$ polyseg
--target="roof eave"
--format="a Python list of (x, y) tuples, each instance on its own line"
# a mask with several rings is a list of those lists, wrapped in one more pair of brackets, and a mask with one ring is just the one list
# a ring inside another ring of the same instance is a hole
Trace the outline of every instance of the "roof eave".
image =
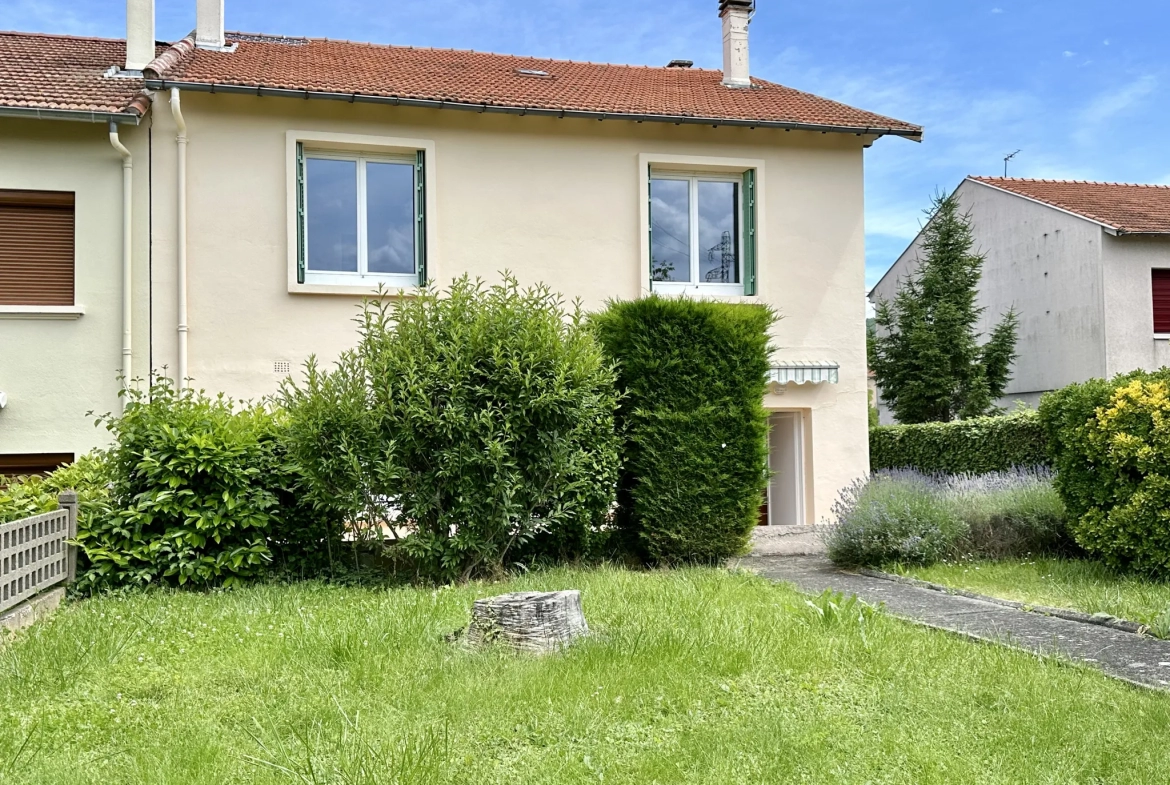
[(111, 112), (84, 110), (68, 110), (32, 107), (0, 106), (0, 116), (15, 117), (30, 119), (74, 121), (97, 123), (139, 124), (142, 115), (132, 112)]
[(1170, 236), (1170, 231), (1136, 230), (1130, 230), (1123, 228), (1102, 224), (1102, 228), (1107, 234), (1118, 237), (1127, 236), (1150, 237), (1165, 237)]
[(922, 128), (869, 127), (803, 123), (799, 122), (650, 114), (559, 109), (386, 96), (264, 87), (259, 85), (246, 85), (183, 81), (161, 78), (146, 78), (145, 85), (152, 89), (166, 89), (175, 88), (213, 93), (243, 94), (264, 97), (277, 97), (342, 101), (352, 103), (370, 103), (421, 108), (448, 109), (486, 113), (545, 116), (564, 118), (603, 120), (609, 119), (633, 121), (781, 129), (827, 133), (847, 133), (859, 136), (900, 136), (916, 141), (922, 141)]

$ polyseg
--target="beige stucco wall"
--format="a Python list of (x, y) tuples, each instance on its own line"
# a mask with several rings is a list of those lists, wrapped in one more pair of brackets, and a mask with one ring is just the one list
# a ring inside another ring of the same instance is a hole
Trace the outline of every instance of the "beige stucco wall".
[(1142, 368), (1150, 371), (1170, 364), (1170, 336), (1155, 336), (1153, 326), (1151, 270), (1155, 268), (1170, 269), (1170, 238), (1154, 236), (1105, 236), (1103, 246), (1106, 356), (1107, 376)]
[[(1010, 408), (1017, 400), (1035, 407), (1043, 392), (1105, 373), (1105, 323), (1102, 317), (1102, 233), (1098, 225), (1053, 208), (966, 179), (955, 192), (963, 211), (970, 211), (975, 248), (986, 256), (977, 304), (986, 309), (976, 327), (985, 337), (1008, 309), (1014, 307), (1019, 318), (1017, 354), (1010, 381), (998, 405)], [(902, 279), (916, 270), (922, 238), (920, 234), (871, 292), (871, 301), (892, 300)], [(878, 406), (883, 424), (893, 420), (885, 404)]]
[[(8, 394), (8, 407), (0, 411), (0, 453), (63, 452), (81, 454), (106, 441), (106, 431), (96, 428), (88, 412), (105, 413), (119, 408), (117, 377), (121, 367), (121, 304), (122, 160), (110, 145), (106, 124), (0, 118), (0, 188), (71, 191), (75, 193), (75, 302), (84, 308), (84, 314), (74, 318), (44, 318), (0, 313), (0, 389)], [(122, 126), (121, 135), (134, 156), (139, 178), (135, 206), (141, 216), (147, 215), (147, 129)], [(136, 321), (145, 328), (149, 305), (146, 224), (143, 220), (137, 233)], [(149, 363), (149, 348), (145, 329), (139, 333), (134, 353), (135, 367), (145, 373)]]
[[(435, 145), (427, 164), (433, 179), (428, 271), (442, 283), (464, 272), (493, 281), (507, 267), (525, 283), (543, 281), (594, 310), (611, 298), (634, 298), (642, 292), (641, 156), (698, 156), (761, 160), (764, 176), (758, 300), (770, 303), (784, 316), (774, 335), (778, 358), (836, 360), (840, 365), (840, 384), (793, 386), (766, 401), (771, 408), (810, 410), (810, 521), (825, 516), (838, 489), (867, 470), (864, 304), (862, 139), (854, 136), (508, 116), (183, 92), (182, 105), (189, 130), (188, 187), (190, 370), (196, 385), (246, 398), (274, 393), (281, 376), (273, 369), (280, 360), (298, 366), (312, 353), (329, 362), (354, 341), (352, 321), (360, 296), (289, 293), (288, 131), (411, 138)], [(172, 119), (160, 101), (154, 119), (154, 237), (153, 322), (155, 366), (175, 366), (174, 197), (175, 150)]]

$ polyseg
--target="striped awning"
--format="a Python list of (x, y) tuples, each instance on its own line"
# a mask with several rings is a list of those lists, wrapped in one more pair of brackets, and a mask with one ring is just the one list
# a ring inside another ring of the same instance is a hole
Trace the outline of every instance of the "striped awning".
[(809, 361), (791, 360), (776, 362), (770, 370), (768, 376), (768, 380), (771, 384), (780, 385), (791, 383), (797, 384), (816, 383), (838, 383), (839, 364), (832, 361)]

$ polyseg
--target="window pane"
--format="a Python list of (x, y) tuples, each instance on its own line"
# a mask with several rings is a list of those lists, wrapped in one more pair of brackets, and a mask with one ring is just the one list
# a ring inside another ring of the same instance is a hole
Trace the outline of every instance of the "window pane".
[(650, 184), (651, 194), (651, 276), (653, 281), (690, 281), (690, 182), (683, 180), (652, 179)]
[(415, 213), (414, 166), (410, 164), (368, 162), (366, 166), (367, 229), (368, 271), (372, 273), (412, 273), (416, 272), (415, 251)]
[(738, 184), (727, 182), (710, 182), (700, 181), (698, 185), (699, 241), (699, 281), (710, 283), (739, 283), (739, 269)]
[(308, 158), (306, 162), (306, 198), (308, 246), (307, 267), (312, 270), (357, 272), (357, 161)]

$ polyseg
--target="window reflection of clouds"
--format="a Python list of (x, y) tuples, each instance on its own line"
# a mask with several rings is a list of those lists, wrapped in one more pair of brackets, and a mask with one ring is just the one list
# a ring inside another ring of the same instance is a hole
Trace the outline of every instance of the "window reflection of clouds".
[(415, 269), (414, 200), (414, 166), (407, 164), (368, 162), (366, 166), (366, 190), (368, 271), (374, 273), (412, 273)]
[(685, 282), (690, 280), (690, 205), (689, 182), (683, 180), (651, 179), (651, 214), (652, 220), (651, 233), (652, 279), (658, 281), (680, 281)]
[(738, 188), (736, 183), (698, 181), (699, 281), (713, 283), (738, 283), (738, 213), (737, 206)]
[(308, 267), (315, 270), (356, 272), (358, 268), (357, 241), (357, 165), (354, 161), (308, 158), (306, 164)]

